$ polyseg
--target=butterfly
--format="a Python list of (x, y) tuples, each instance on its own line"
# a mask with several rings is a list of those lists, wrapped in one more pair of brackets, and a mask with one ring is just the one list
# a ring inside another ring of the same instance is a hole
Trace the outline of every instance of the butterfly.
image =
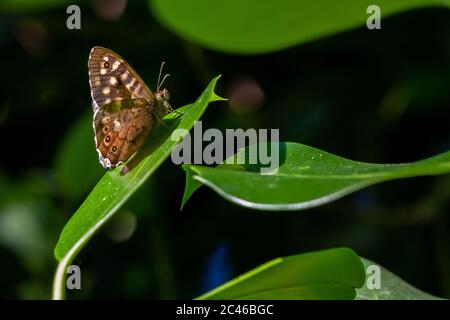
[(142, 79), (127, 62), (116, 53), (109, 49), (97, 46), (91, 49), (88, 61), (89, 80), (94, 114), (93, 119), (93, 125), (95, 136), (95, 143), (101, 165), (105, 168), (114, 168), (124, 163), (141, 148), (147, 136), (152, 132), (156, 125), (165, 115), (173, 110), (168, 102), (169, 98), (169, 91), (160, 87), (169, 74), (165, 75), (160, 83), (161, 72), (164, 64), (162, 62), (156, 92), (152, 92)]

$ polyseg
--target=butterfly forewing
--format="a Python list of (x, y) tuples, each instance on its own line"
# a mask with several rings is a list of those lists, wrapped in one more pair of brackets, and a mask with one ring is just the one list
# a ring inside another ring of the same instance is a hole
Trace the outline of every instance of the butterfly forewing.
[(91, 52), (88, 63), (91, 92), (93, 103), (95, 140), (100, 162), (105, 168), (113, 168), (129, 159), (142, 145), (147, 135), (155, 125), (156, 120), (152, 110), (155, 103), (154, 95), (139, 76), (125, 60), (111, 50), (100, 47), (94, 47)]
[(110, 103), (116, 101), (140, 98), (146, 99), (150, 101), (154, 99), (153, 93), (149, 89), (140, 77), (126, 61), (117, 54), (108, 49), (100, 47), (94, 47), (91, 51), (88, 64), (89, 70), (89, 79), (94, 110), (102, 106)]

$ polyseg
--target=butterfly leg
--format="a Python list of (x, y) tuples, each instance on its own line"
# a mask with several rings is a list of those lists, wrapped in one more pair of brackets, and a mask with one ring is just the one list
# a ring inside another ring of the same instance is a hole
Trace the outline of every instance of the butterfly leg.
[(162, 124), (167, 131), (168, 129), (168, 128), (166, 124), (164, 122), (162, 117), (156, 112), (154, 113), (153, 113), (155, 117), (155, 118), (159, 124)]
[(184, 114), (184, 112), (180, 112), (174, 109), (173, 109), (170, 111), (180, 116), (183, 116)]

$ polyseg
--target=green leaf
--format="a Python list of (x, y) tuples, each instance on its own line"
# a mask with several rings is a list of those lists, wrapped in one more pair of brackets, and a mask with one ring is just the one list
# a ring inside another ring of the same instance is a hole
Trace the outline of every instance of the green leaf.
[(381, 0), (374, 2), (369, 0), (347, 1), (325, 0), (306, 1), (292, 0), (248, 0), (244, 1), (236, 0), (219, 1), (199, 0), (190, 1), (168, 0), (149, 0), (151, 8), (156, 17), (166, 26), (178, 35), (208, 48), (226, 52), (242, 54), (253, 54), (270, 52), (287, 48), (335, 34), (347, 30), (365, 25), (369, 16), (366, 12), (369, 5), (376, 4), (381, 8), (381, 15), (382, 19), (397, 13), (416, 8), (439, 6), (449, 7), (450, 0)]
[(64, 227), (54, 250), (55, 258), (61, 262), (55, 275), (54, 292), (54, 298), (63, 298), (65, 270), (76, 255), (101, 226), (110, 218), (151, 175), (163, 162), (170, 154), (172, 150), (178, 142), (170, 140), (170, 134), (176, 129), (183, 129), (190, 130), (194, 124), (201, 116), (211, 101), (223, 100), (214, 93), (215, 84), (220, 77), (215, 77), (195, 103), (176, 109), (184, 114), (171, 113), (163, 119), (164, 124), (157, 127), (148, 140), (148, 145), (130, 161), (126, 165), (134, 168), (125, 175), (120, 175), (120, 168), (108, 171), (98, 183), (69, 221)]
[(376, 284), (375, 279), (372, 283), (370, 277), (377, 274), (373, 271), (367, 275), (366, 281), (371, 283), (370, 287), (366, 284), (356, 290), (356, 300), (441, 300), (441, 298), (436, 297), (422, 291), (414, 287), (397, 276), (378, 264), (367, 259), (361, 258), (366, 271), (370, 265), (375, 267), (380, 276), (379, 288), (378, 290), (374, 284)]
[(185, 169), (186, 173), (185, 188), (181, 204), (181, 208), (180, 209), (182, 210), (184, 206), (193, 193), (202, 185), (201, 182), (198, 181), (192, 178), (194, 173), (192, 170), (186, 170), (185, 164), (184, 166), (183, 164), (183, 169)]
[(202, 300), (207, 299), (307, 299), (354, 299), (356, 293), (354, 289), (363, 286), (365, 277), (364, 269), (360, 259), (353, 251), (347, 248), (336, 248), (322, 251), (279, 258), (270, 261), (240, 276), (197, 298)]
[[(248, 208), (264, 210), (297, 210), (309, 208), (325, 204), (368, 186), (385, 181), (402, 178), (450, 173), (450, 151), (441, 154), (427, 159), (407, 164), (376, 164), (353, 161), (301, 144), (288, 142), (279, 144), (279, 155), (280, 163), (278, 172), (271, 175), (260, 175), (261, 165), (244, 165), (234, 164), (220, 165), (215, 168), (197, 165), (184, 165), (183, 167), (187, 174), (188, 179), (197, 181), (209, 187), (229, 201)], [(188, 181), (185, 189), (184, 204), (192, 193), (198, 188), (198, 184)], [(255, 154), (259, 145), (252, 145), (234, 155), (234, 159), (243, 157), (249, 152)], [(265, 147), (270, 150), (270, 146)]]

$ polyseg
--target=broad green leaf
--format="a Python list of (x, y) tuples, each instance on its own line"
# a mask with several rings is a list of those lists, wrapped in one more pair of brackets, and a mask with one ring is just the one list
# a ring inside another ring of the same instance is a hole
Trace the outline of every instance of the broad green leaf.
[[(376, 164), (352, 161), (300, 143), (280, 143), (279, 150), (280, 163), (278, 172), (270, 175), (261, 175), (260, 171), (261, 165), (246, 165), (232, 164), (220, 165), (215, 168), (197, 165), (183, 165), (188, 181), (183, 199), (184, 204), (201, 183), (209, 187), (226, 199), (239, 205), (250, 208), (264, 210), (297, 210), (309, 208), (325, 204), (368, 186), (385, 181), (403, 178), (450, 173), (450, 151), (438, 155), (427, 159), (411, 163), (401, 164)], [(243, 159), (248, 152), (257, 154), (259, 145), (252, 145), (231, 157)]]
[(351, 250), (347, 248), (336, 248), (327, 250), (279, 258), (270, 261), (240, 276), (197, 298), (201, 300), (209, 299), (213, 300), (226, 299), (306, 299), (311, 300), (322, 299), (355, 299), (355, 288), (361, 287), (364, 283), (365, 275), (363, 266), (359, 257)]
[[(386, 269), (378, 264), (367, 259), (361, 258), (366, 272), (371, 265), (375, 268), (373, 270), (369, 269), (365, 285), (356, 290), (356, 300), (440, 300), (441, 298), (436, 297), (422, 291), (414, 287)], [(373, 277), (377, 276), (379, 273), (379, 284)]]
[(439, 6), (446, 7), (450, 6), (450, 0), (380, 0), (375, 2), (368, 0), (346, 0), (342, 1), (330, 0), (303, 1), (297, 0), (232, 0), (222, 1), (194, 0), (190, 1), (168, 0), (149, 0), (150, 5), (156, 17), (166, 26), (178, 35), (208, 48), (226, 52), (242, 54), (251, 54), (264, 53), (283, 49), (328, 36), (357, 27), (366, 27), (366, 21), (369, 16), (366, 12), (369, 6), (375, 4), (381, 8), (381, 16), (382, 20), (394, 14), (408, 10), (417, 8)]
[(54, 251), (55, 256), (60, 262), (55, 279), (55, 286), (54, 290), (56, 298), (63, 298), (61, 288), (67, 265), (72, 261), (75, 256), (94, 234), (154, 172), (170, 154), (178, 141), (171, 141), (170, 134), (176, 129), (183, 129), (190, 130), (194, 124), (201, 116), (210, 102), (223, 100), (214, 93), (215, 85), (219, 77), (215, 77), (195, 103), (177, 109), (182, 115), (173, 112), (164, 118), (164, 124), (158, 127), (148, 140), (148, 145), (126, 165), (133, 167), (126, 175), (120, 175), (120, 168), (108, 171), (98, 183), (63, 229)]

